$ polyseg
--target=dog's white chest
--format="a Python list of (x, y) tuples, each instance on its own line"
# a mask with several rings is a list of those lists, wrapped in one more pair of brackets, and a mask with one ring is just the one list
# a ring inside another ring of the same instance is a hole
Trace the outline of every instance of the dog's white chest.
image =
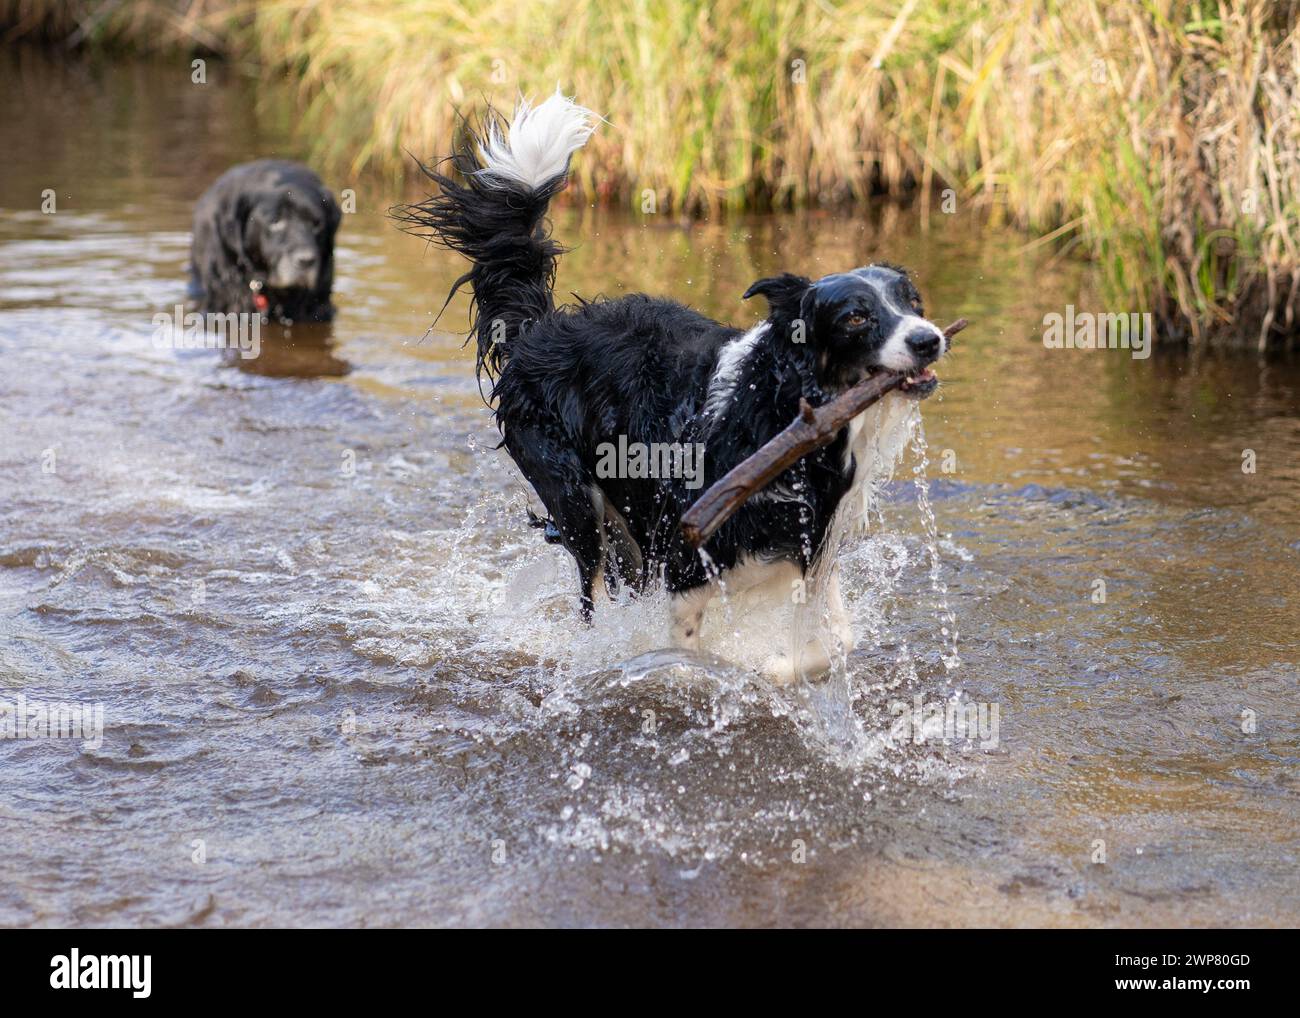
[(854, 476), (849, 490), (842, 499), (831, 528), (833, 534), (858, 531), (865, 527), (871, 503), (878, 486), (889, 479), (915, 427), (916, 402), (898, 393), (890, 393), (852, 420), (848, 426), (848, 441), (843, 464), (844, 471), (854, 469)]

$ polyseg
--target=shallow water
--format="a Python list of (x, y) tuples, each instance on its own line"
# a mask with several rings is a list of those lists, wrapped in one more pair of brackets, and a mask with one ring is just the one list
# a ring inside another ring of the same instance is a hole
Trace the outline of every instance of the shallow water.
[[(884, 257), (913, 267), (936, 320), (971, 318), (867, 539), (845, 553), (848, 602), (863, 637), (844, 674), (807, 689), (776, 692), (739, 667), (665, 651), (658, 599), (612, 606), (589, 631), (575, 621), (572, 565), (523, 524), (528, 490), (495, 444), (461, 340), (463, 300), (430, 332), (458, 262), (394, 230), (383, 210), (403, 194), (396, 184), (328, 177), (358, 194), (339, 239), (336, 324), (265, 343), (256, 360), (152, 346), (152, 316), (182, 300), (191, 202), (227, 164), (258, 155), (299, 155), (280, 139), (293, 114), (289, 94), (233, 80), (192, 88), (186, 64), (56, 67), (26, 51), (1, 60), (0, 415), (0, 698), (103, 706), (103, 745), (72, 739), (0, 740), (0, 924), (340, 924), (1295, 924), (1300, 921), (1296, 605), (1300, 600), (1300, 370), (1292, 363), (1044, 350), (1042, 315), (1099, 305), (1087, 267), (1020, 250), (1025, 240), (938, 214), (924, 231), (911, 211), (779, 216), (688, 226), (562, 209), (560, 293), (664, 292), (740, 324), (759, 313), (738, 298), (752, 280), (785, 267), (815, 274)], [(891, 704), (996, 706), (997, 740), (909, 741)], [(41, 214), (42, 189), (55, 189), (58, 212)]]

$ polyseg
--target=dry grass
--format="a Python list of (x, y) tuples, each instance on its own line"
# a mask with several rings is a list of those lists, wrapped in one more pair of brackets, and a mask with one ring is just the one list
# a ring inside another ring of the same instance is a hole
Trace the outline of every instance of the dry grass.
[(35, 38), (72, 47), (87, 45), (124, 48), (139, 51), (161, 51), (190, 48), (218, 52), (226, 48), (236, 23), (230, 12), (236, 5), (226, 0), (0, 0), (0, 40), (9, 41), (21, 38)]
[[(407, 150), (423, 155), (447, 151), (456, 128), (455, 111), (490, 101), (508, 108), (519, 93), (543, 94), (560, 85), (609, 119), (575, 168), (588, 196), (687, 212), (865, 200), (870, 194), (921, 191), (926, 218), (935, 220), (943, 188), (958, 209), (1017, 224), (1057, 248), (1079, 248), (1099, 262), (1117, 309), (1157, 310), (1167, 331), (1199, 342), (1294, 343), (1300, 261), (1300, 132), (1294, 116), (1300, 65), (1296, 2), (1145, 0), (949, 0), (628, 0), (302, 0), (118, 3), (85, 37), (95, 42), (212, 47), (296, 76), (305, 101), (304, 130), (318, 140), (318, 160), (347, 170), (404, 173)], [(60, 37), (95, 4), (0, 0), (0, 22)]]

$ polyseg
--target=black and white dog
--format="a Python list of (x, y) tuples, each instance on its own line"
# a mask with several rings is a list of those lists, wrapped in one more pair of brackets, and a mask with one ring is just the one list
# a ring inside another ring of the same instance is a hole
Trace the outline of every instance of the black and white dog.
[[(797, 634), (766, 656), (761, 669), (780, 682), (821, 672), (853, 645), (833, 559), (841, 537), (863, 523), (873, 482), (889, 472), (905, 441), (914, 403), (939, 384), (928, 366), (947, 351), (943, 333), (923, 316), (921, 298), (903, 270), (882, 263), (813, 280), (789, 274), (758, 280), (743, 296), (764, 295), (770, 314), (747, 331), (720, 324), (674, 301), (637, 294), (556, 308), (552, 292), (560, 246), (550, 238), (547, 204), (566, 184), (570, 157), (594, 131), (594, 115), (558, 94), (534, 108), (522, 102), (507, 130), (494, 117), (451, 158), (459, 179), (425, 168), (441, 193), (395, 212), (408, 226), (468, 258), (473, 265), (455, 286), (472, 285), (478, 373), (489, 375), (502, 442), (548, 511), (547, 538), (566, 547), (578, 564), (581, 613), (590, 619), (597, 580), (638, 591), (663, 579), (673, 604), (672, 637), (679, 646), (697, 649), (706, 605), (722, 587), (729, 596), (747, 591), (788, 604), (812, 584), (822, 620), (817, 634)], [(906, 391), (890, 395), (855, 420), (834, 442), (802, 460), (742, 507), (707, 543), (704, 556), (687, 547), (678, 533), (679, 518), (705, 488), (794, 420), (802, 397), (815, 407), (878, 369), (909, 373)], [(704, 476), (634, 476), (599, 468), (610, 447), (702, 449)]]
[(342, 214), (332, 194), (309, 168), (289, 161), (261, 160), (233, 167), (216, 180), (196, 204), (192, 234), (190, 296), (200, 310), (221, 313), (262, 313), (279, 322), (328, 321), (335, 311), (331, 303), (334, 239)]

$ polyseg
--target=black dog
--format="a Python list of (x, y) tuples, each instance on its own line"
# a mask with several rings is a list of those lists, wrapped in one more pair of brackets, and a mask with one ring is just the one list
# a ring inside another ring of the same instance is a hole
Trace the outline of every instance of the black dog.
[[(494, 380), (492, 392), (504, 445), (548, 510), (547, 537), (562, 543), (578, 563), (581, 612), (590, 618), (596, 577), (639, 591), (661, 578), (673, 596), (673, 637), (679, 645), (697, 648), (704, 609), (720, 585), (731, 595), (748, 589), (785, 604), (812, 582), (838, 652), (819, 636), (805, 647), (803, 635), (766, 655), (762, 669), (781, 681), (825, 670), (833, 654), (853, 647), (833, 559), (839, 536), (862, 524), (873, 481), (891, 469), (915, 416), (911, 408), (939, 384), (927, 366), (947, 351), (941, 331), (923, 317), (920, 298), (903, 269), (878, 264), (814, 281), (788, 274), (755, 282), (743, 296), (764, 295), (771, 310), (766, 320), (746, 331), (719, 324), (678, 303), (639, 294), (556, 309), (551, 296), (559, 249), (544, 218), (550, 200), (566, 183), (569, 158), (592, 134), (591, 114), (558, 94), (535, 109), (522, 103), (506, 135), (495, 118), (452, 159), (461, 181), (426, 168), (441, 194), (394, 211), (398, 218), (474, 262), (456, 286), (472, 284), (478, 371)], [(854, 421), (832, 444), (806, 457), (742, 507), (708, 542), (704, 557), (685, 546), (677, 530), (681, 515), (707, 486), (793, 421), (802, 397), (815, 407), (872, 372), (885, 369), (910, 373), (905, 393), (891, 395)]]
[(221, 176), (197, 202), (193, 226), (190, 294), (200, 310), (221, 313), (260, 312), (282, 322), (330, 320), (335, 312), (330, 300), (333, 278), (333, 246), (341, 214), (334, 198), (314, 173), (297, 162), (262, 160), (233, 167)]

